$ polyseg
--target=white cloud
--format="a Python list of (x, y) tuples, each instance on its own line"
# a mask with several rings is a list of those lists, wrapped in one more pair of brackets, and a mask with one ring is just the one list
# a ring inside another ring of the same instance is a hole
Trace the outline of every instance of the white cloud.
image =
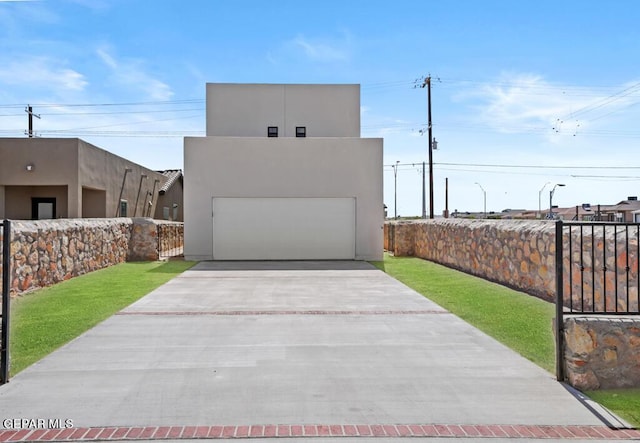
[(60, 62), (47, 57), (26, 57), (4, 64), (0, 64), (0, 83), (12, 86), (19, 86), (28, 87), (32, 89), (42, 88), (52, 90), (75, 91), (80, 91), (84, 90), (88, 83), (84, 75), (72, 69), (60, 65)]
[(331, 44), (327, 42), (316, 40), (310, 40), (301, 35), (299, 35), (290, 42), (294, 46), (301, 50), (308, 59), (315, 61), (323, 62), (346, 61), (349, 57), (349, 50), (343, 45)]
[(104, 48), (99, 48), (96, 52), (99, 57), (106, 66), (111, 69), (112, 78), (118, 84), (143, 91), (150, 99), (157, 100), (169, 100), (174, 94), (169, 85), (153, 77), (145, 71), (142, 61), (133, 59), (119, 60), (110, 53), (108, 49)]
[(106, 50), (102, 49), (99, 49), (96, 51), (101, 60), (109, 67), (113, 69), (117, 69), (118, 66), (115, 60)]
[(61, 19), (60, 15), (57, 13), (56, 8), (51, 8), (44, 0), (0, 0), (0, 3), (29, 3), (29, 5), (19, 6), (7, 10), (7, 16), (16, 21), (22, 26), (29, 24), (33, 25), (42, 23), (51, 24), (55, 24), (60, 23)]
[(595, 129), (595, 122), (630, 106), (640, 91), (640, 84), (633, 83), (612, 88), (588, 88), (576, 86), (553, 84), (544, 80), (541, 76), (529, 74), (504, 74), (496, 82), (483, 84), (479, 87), (474, 85), (455, 96), (456, 101), (470, 102), (475, 114), (475, 123), (506, 133), (540, 133), (555, 137), (559, 135), (573, 135)]
[(265, 58), (270, 64), (277, 64), (284, 60), (288, 62), (295, 58), (298, 60), (302, 58), (314, 63), (332, 63), (347, 62), (350, 60), (353, 46), (353, 40), (349, 32), (345, 31), (337, 37), (322, 37), (310, 38), (301, 34), (283, 43), (279, 49), (267, 51)]

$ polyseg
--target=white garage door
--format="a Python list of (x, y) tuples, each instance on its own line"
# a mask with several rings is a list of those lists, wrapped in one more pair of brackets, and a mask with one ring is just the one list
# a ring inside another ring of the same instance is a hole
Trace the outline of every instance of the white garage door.
[(356, 203), (354, 198), (213, 198), (213, 256), (215, 260), (297, 260), (324, 259), (355, 259)]

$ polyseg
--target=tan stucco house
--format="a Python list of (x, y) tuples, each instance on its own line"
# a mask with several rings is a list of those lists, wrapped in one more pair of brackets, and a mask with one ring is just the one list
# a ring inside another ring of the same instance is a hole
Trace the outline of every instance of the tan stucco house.
[[(174, 171), (170, 174), (151, 170), (76, 138), (0, 138), (0, 218), (22, 219), (70, 218), (139, 217), (153, 217), (162, 219), (164, 214), (180, 216), (183, 212), (163, 209), (173, 205), (182, 208), (182, 174)], [(162, 202), (157, 197), (168, 195)], [(175, 190), (167, 184), (171, 181), (170, 185), (177, 185)]]
[(158, 192), (157, 201), (155, 205), (155, 219), (169, 220), (174, 221), (184, 221), (183, 196), (183, 174), (182, 170), (177, 169), (175, 170), (158, 171), (167, 178), (166, 182), (160, 188)]
[(380, 260), (383, 254), (383, 139), (360, 137), (360, 86), (356, 85), (255, 84), (225, 84), (211, 83), (206, 86), (207, 100), (206, 137), (187, 137), (184, 142), (185, 194), (185, 258), (211, 260), (252, 260), (323, 259)]

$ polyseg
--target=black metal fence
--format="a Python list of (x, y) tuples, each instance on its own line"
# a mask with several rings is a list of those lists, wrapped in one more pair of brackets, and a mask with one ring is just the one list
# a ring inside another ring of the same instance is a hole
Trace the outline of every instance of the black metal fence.
[(1, 322), (0, 339), (0, 385), (9, 382), (10, 361), (9, 344), (10, 296), (10, 278), (11, 274), (10, 270), (11, 260), (10, 248), (11, 234), (11, 222), (5, 219), (0, 225), (2, 229), (2, 292)]
[(172, 257), (178, 257), (183, 255), (184, 249), (184, 224), (177, 222), (168, 222), (166, 223), (158, 223), (157, 227), (158, 231), (158, 250), (160, 259), (166, 259)]
[(556, 303), (557, 375), (559, 380), (564, 380), (564, 375), (561, 352), (563, 348), (563, 328), (565, 315), (640, 315), (639, 295), (640, 291), (640, 223), (582, 222), (566, 222), (561, 220), (556, 222), (555, 238)]

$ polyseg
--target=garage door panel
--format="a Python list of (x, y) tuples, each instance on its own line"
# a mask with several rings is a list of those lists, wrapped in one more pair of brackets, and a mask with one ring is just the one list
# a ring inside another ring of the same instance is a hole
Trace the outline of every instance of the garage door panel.
[(355, 221), (356, 203), (355, 198), (213, 198), (213, 255), (215, 260), (270, 260), (311, 259), (355, 259)]

